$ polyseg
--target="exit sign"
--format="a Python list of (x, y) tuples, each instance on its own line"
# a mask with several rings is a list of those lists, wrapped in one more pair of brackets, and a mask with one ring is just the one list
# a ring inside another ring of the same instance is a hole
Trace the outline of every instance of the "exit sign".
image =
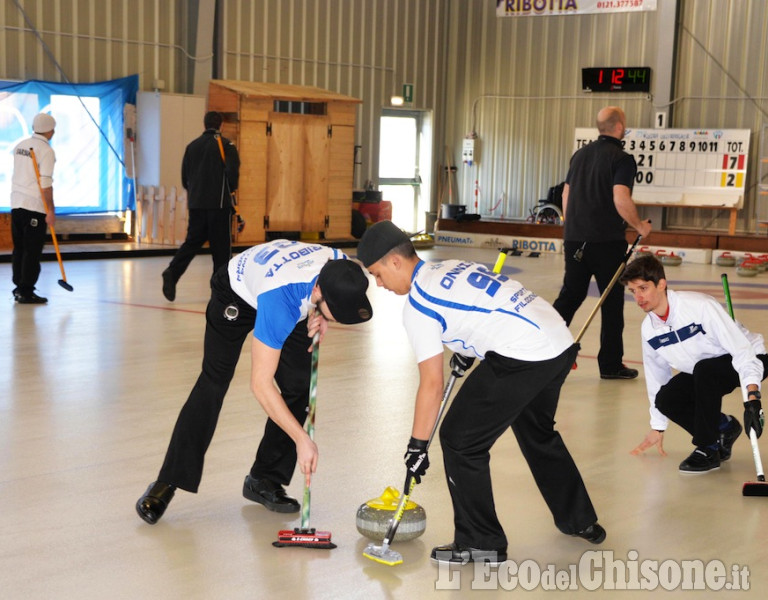
[(413, 103), (413, 88), (414, 88), (413, 84), (407, 83), (403, 85), (403, 89), (402, 93), (403, 99), (405, 103)]

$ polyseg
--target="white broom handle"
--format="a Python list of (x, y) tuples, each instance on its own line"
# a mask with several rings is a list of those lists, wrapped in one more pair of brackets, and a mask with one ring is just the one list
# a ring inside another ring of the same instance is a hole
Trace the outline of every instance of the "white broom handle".
[(756, 434), (753, 428), (750, 428), (750, 440), (752, 448), (753, 458), (755, 463), (758, 479), (758, 480), (763, 481), (764, 479), (764, 472), (761, 458), (758, 445), (758, 439)]

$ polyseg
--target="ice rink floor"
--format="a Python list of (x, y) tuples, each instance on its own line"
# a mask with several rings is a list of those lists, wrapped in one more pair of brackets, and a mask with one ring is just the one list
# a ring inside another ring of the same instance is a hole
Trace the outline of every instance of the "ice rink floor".
[[(199, 256), (179, 283), (176, 303), (168, 303), (161, 294), (161, 275), (169, 257), (72, 261), (65, 264), (72, 294), (56, 285), (60, 275), (56, 262), (45, 262), (37, 293), (50, 298), (47, 306), (14, 305), (10, 263), (0, 264), (0, 281), (5, 282), (0, 304), (0, 597), (8, 599), (175, 598), (182, 599), (341, 599), (500, 598), (531, 587), (525, 598), (565, 597), (647, 598), (673, 587), (673, 597), (708, 598), (721, 586), (720, 598), (768, 596), (768, 498), (742, 497), (742, 483), (756, 479), (749, 443), (742, 435), (731, 458), (719, 471), (697, 476), (682, 476), (676, 468), (692, 449), (689, 436), (673, 424), (665, 437), (666, 459), (652, 451), (640, 457), (629, 455), (648, 430), (648, 404), (642, 372), (639, 328), (643, 314), (626, 295), (625, 362), (642, 373), (633, 381), (600, 381), (596, 360), (600, 322), (599, 314), (583, 338), (578, 365), (564, 384), (557, 425), (582, 474), (608, 538), (600, 547), (557, 532), (510, 431), (492, 449), (492, 466), (497, 510), (509, 538), (509, 563), (497, 569), (440, 569), (429, 561), (430, 548), (453, 540), (452, 511), (444, 477), (439, 442), (432, 446), (430, 471), (411, 497), (426, 509), (427, 527), (423, 537), (392, 546), (404, 556), (404, 564), (390, 568), (362, 557), (367, 542), (354, 527), (357, 506), (404, 481), (402, 457), (409, 436), (418, 372), (399, 318), (403, 299), (372, 285), (373, 321), (354, 327), (332, 325), (320, 350), (316, 438), (321, 458), (313, 483), (311, 525), (333, 533), (334, 551), (272, 547), (279, 530), (299, 526), (299, 515), (280, 515), (244, 499), (240, 493), (264, 426), (265, 415), (249, 390), (249, 357), (243, 357), (229, 391), (207, 459), (202, 485), (197, 496), (179, 490), (161, 522), (151, 527), (138, 518), (133, 505), (157, 474), (177, 415), (199, 372), (211, 257)], [(723, 302), (720, 273), (729, 272), (736, 317), (752, 330), (768, 334), (768, 273), (747, 279), (718, 266), (687, 264), (666, 270), (671, 289), (707, 292)], [(552, 302), (562, 281), (562, 256), (508, 257), (504, 272)], [(438, 247), (420, 252), (423, 258), (465, 258), (494, 265), (496, 250)], [(570, 327), (576, 336), (598, 298), (594, 289)], [(739, 392), (725, 398), (724, 411), (743, 419)], [(642, 579), (652, 590), (614, 591), (610, 582), (626, 580), (630, 587)], [(299, 475), (288, 488), (291, 495), (301, 499), (303, 482)], [(695, 584), (707, 589), (684, 591)]]

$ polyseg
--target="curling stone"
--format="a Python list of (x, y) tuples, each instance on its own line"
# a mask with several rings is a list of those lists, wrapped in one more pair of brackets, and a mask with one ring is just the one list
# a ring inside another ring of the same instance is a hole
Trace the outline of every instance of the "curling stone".
[(737, 268), (737, 275), (745, 277), (753, 277), (757, 275), (759, 271), (757, 263), (745, 259)]
[(433, 248), (435, 244), (434, 236), (426, 233), (421, 233), (415, 235), (411, 237), (411, 241), (415, 249), (426, 249)]
[(729, 252), (725, 252), (716, 258), (716, 264), (719, 266), (727, 266), (725, 267), (735, 266), (736, 260), (735, 256), (734, 256)]
[(766, 259), (765, 255), (755, 256), (750, 253), (745, 253), (745, 261), (752, 263), (757, 267), (758, 272), (765, 272), (768, 268), (768, 262)]
[(652, 253), (647, 246), (641, 246), (635, 253), (635, 258), (639, 258), (645, 256), (650, 256), (653, 254)]
[(672, 251), (669, 255), (663, 250), (659, 250), (657, 253), (657, 257), (661, 261), (662, 265), (667, 266), (679, 266), (682, 262), (682, 257), (676, 255)]
[[(357, 511), (356, 520), (357, 529), (363, 536), (382, 542), (397, 508), (400, 498), (400, 492), (389, 485), (384, 491), (380, 497), (374, 498), (362, 504)], [(405, 505), (405, 509), (397, 530), (395, 538), (398, 541), (405, 541), (414, 539), (422, 535), (426, 528), (426, 513), (422, 507), (414, 502), (409, 500)]]

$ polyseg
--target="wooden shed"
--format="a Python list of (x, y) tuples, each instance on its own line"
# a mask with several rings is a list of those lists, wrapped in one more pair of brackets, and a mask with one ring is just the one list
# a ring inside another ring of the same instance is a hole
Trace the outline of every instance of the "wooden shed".
[(208, 107), (225, 115), (221, 133), (234, 141), (240, 154), (241, 164), (238, 198), (238, 211), (246, 221), (245, 229), (237, 238), (237, 243), (256, 243), (284, 234), (298, 234), (307, 239), (351, 239), (351, 225), (356, 109), (361, 100), (314, 87), (228, 80), (212, 80), (209, 85)]

